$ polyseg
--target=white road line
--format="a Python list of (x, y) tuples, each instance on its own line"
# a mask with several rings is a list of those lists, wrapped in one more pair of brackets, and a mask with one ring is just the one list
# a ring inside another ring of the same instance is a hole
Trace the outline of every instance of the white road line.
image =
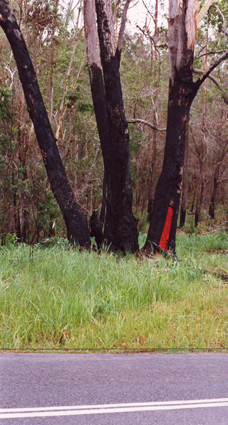
[(70, 406), (42, 407), (34, 408), (0, 409), (0, 419), (4, 419), (36, 417), (66, 416), (89, 415), (101, 414), (116, 413), (141, 412), (146, 411), (170, 410), (187, 409), (220, 407), (228, 407), (228, 398), (224, 398), (220, 399), (192, 400), (179, 401), (161, 402), (135, 403), (116, 404), (98, 405)]
[(117, 407), (119, 408), (126, 407), (149, 406), (175, 405), (188, 404), (207, 403), (228, 402), (228, 398), (221, 398), (217, 399), (209, 399), (187, 400), (166, 401), (160, 402), (144, 402), (132, 403), (112, 404), (90, 405), (85, 405), (63, 406), (57, 406), (30, 408), (18, 408), (0, 409), (0, 413), (13, 412), (20, 412), (41, 411), (64, 410), (81, 409), (85, 409), (113, 408)]

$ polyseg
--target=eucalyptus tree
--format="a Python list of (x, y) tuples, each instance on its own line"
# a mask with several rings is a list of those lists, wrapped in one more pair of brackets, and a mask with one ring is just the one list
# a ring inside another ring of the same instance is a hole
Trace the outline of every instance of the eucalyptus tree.
[(113, 250), (129, 250), (133, 252), (138, 251), (138, 239), (137, 222), (132, 213), (132, 187), (129, 163), (129, 134), (127, 121), (125, 116), (119, 70), (123, 37), (125, 27), (127, 11), (131, 0), (127, 0), (124, 5), (118, 38), (116, 43), (115, 30), (115, 23), (117, 15), (117, 8), (120, 2), (116, 0), (114, 11), (112, 9), (112, 0), (84, 0), (84, 19), (87, 55), (92, 96), (104, 162), (104, 169), (106, 189), (106, 212), (104, 234), (104, 239), (107, 245), (111, 245)]
[(194, 83), (193, 76), (193, 71), (194, 49), (197, 26), (211, 4), (213, 0), (207, 0), (199, 14), (197, 14), (198, 8), (198, 0), (169, 0), (168, 44), (169, 52), (169, 87), (168, 110), (166, 140), (163, 167), (156, 189), (152, 216), (150, 221), (150, 225), (146, 242), (144, 249), (149, 251), (159, 249), (159, 246), (166, 250), (171, 250), (175, 252), (175, 242), (181, 190), (184, 160), (185, 147), (188, 130), (189, 116), (192, 103), (200, 87), (213, 70), (222, 62), (228, 58), (228, 50), (224, 49), (221, 55), (215, 55), (215, 59), (197, 80)]
[(23, 36), (7, 0), (0, 0), (0, 24), (10, 44), (15, 59), (23, 89), (28, 111), (34, 126), (35, 131), (40, 150), (44, 163), (51, 188), (61, 210), (67, 229), (67, 234), (68, 238), (71, 242), (81, 246), (90, 247), (90, 237), (86, 217), (82, 212), (77, 203), (72, 189), (68, 181), (64, 167), (61, 159), (59, 153), (55, 138), (50, 124), (39, 87), (35, 71), (28, 52)]

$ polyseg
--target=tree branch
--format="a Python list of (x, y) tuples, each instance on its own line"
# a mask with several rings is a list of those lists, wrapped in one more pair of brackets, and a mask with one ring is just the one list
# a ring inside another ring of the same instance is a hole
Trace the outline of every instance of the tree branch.
[(207, 78), (208, 78), (212, 71), (222, 62), (227, 59), (228, 59), (228, 50), (226, 50), (221, 56), (210, 65), (206, 71), (203, 71), (202, 77), (201, 77), (197, 80), (195, 84), (196, 90), (197, 92), (199, 88), (206, 79)]
[(148, 126), (153, 129), (159, 131), (163, 132), (166, 131), (166, 128), (159, 128), (151, 123), (147, 121), (140, 119), (130, 119), (126, 121), (129, 123), (134, 123), (132, 124), (141, 123)]
[[(224, 50), (212, 51), (208, 50), (207, 52), (200, 54), (196, 56), (195, 55), (195, 59), (200, 59), (202, 57), (211, 55), (220, 54), (224, 53)], [(204, 48), (206, 47), (205, 45)], [(201, 51), (203, 50), (202, 48)]]
[(120, 0), (116, 0), (115, 4), (114, 13), (114, 22), (116, 22), (117, 14), (117, 10), (120, 3)]
[(224, 38), (223, 45), (223, 49), (225, 52), (225, 47), (226, 31), (226, 20), (223, 14), (217, 5), (213, 4), (212, 3), (212, 7), (216, 7), (215, 8), (222, 18), (223, 20), (223, 33), (224, 31), (223, 40)]
[(203, 18), (207, 12), (214, 0), (206, 0), (205, 4), (204, 5), (198, 14), (196, 18), (197, 28), (200, 22)]
[[(223, 95), (224, 102), (228, 105), (228, 96), (227, 96), (225, 91), (222, 87), (218, 81), (214, 76), (210, 75), (208, 75), (208, 78), (212, 80), (222, 93)], [(193, 72), (196, 74), (204, 74), (204, 71), (200, 69), (193, 68)]]
[(144, 0), (142, 0), (143, 4), (146, 9), (148, 14), (149, 14), (152, 19), (155, 25), (155, 19), (150, 11), (147, 6)]
[(153, 44), (155, 49), (159, 54), (159, 48), (163, 48), (167, 49), (168, 48), (168, 44), (165, 43), (157, 45), (155, 41), (153, 36), (148, 32), (150, 31), (146, 31), (138, 25), (135, 26), (142, 32), (144, 36), (148, 38)]
[(131, 2), (131, 0), (127, 0), (124, 6), (124, 8), (122, 14), (121, 24), (119, 34), (117, 48), (120, 52), (121, 51), (123, 42), (123, 38), (126, 24), (127, 18), (127, 13), (129, 6)]

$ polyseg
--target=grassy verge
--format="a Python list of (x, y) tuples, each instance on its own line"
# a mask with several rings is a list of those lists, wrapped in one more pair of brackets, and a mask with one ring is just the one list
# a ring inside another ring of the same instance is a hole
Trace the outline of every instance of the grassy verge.
[(69, 248), (65, 241), (61, 241), (52, 247), (36, 246), (32, 248), (22, 245), (0, 248), (0, 349), (38, 349), (142, 349), (228, 349), (228, 282), (220, 279), (209, 273), (203, 273), (205, 269), (223, 274), (228, 272), (228, 254), (222, 250), (228, 250), (228, 237), (225, 232), (211, 235), (191, 235), (179, 234), (177, 240), (177, 253), (182, 262), (176, 262), (159, 257), (152, 259), (138, 259), (133, 256), (122, 257), (107, 253), (81, 252)]

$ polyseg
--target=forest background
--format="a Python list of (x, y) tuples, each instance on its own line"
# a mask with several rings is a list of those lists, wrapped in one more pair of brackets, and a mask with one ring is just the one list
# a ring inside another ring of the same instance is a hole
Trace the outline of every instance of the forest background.
[[(41, 90), (65, 169), (77, 201), (89, 218), (95, 209), (100, 212), (102, 203), (103, 179), (103, 162), (91, 95), (82, 18), (82, 2), (36, 1), (20, 0), (10, 4), (20, 26), (35, 68)], [(125, 112), (129, 123), (130, 141), (130, 167), (133, 191), (133, 213), (139, 220), (139, 231), (146, 231), (152, 207), (156, 185), (162, 168), (166, 132), (169, 74), (167, 31), (168, 9), (165, 1), (157, 1), (158, 11), (157, 17), (154, 2), (141, 1), (140, 5), (141, 17), (138, 25), (129, 22), (125, 32), (120, 68)], [(67, 234), (63, 219), (48, 182), (32, 124), (29, 118), (22, 88), (19, 79), (15, 62), (5, 35), (1, 29), (0, 36), (1, 55), (0, 80), (0, 220), (1, 243), (5, 243), (8, 234), (15, 234), (18, 241), (35, 243), (40, 237)], [(203, 217), (211, 225), (216, 216), (218, 228), (227, 227), (228, 194), (227, 141), (228, 124), (227, 117), (227, 62), (223, 62), (213, 73), (212, 79), (207, 79), (194, 101), (191, 110), (189, 130), (189, 144), (186, 153), (185, 169), (189, 170), (182, 191), (182, 209), (188, 207), (188, 218), (185, 228), (191, 233)], [(212, 62), (216, 55), (228, 47), (226, 24), (228, 9), (225, 1), (218, 1), (219, 13), (216, 7), (211, 8), (199, 27), (195, 47), (195, 59), (194, 66), (197, 77)], [(120, 1), (116, 21), (116, 28), (119, 24), (123, 5)], [(214, 205), (220, 206), (217, 213)]]

